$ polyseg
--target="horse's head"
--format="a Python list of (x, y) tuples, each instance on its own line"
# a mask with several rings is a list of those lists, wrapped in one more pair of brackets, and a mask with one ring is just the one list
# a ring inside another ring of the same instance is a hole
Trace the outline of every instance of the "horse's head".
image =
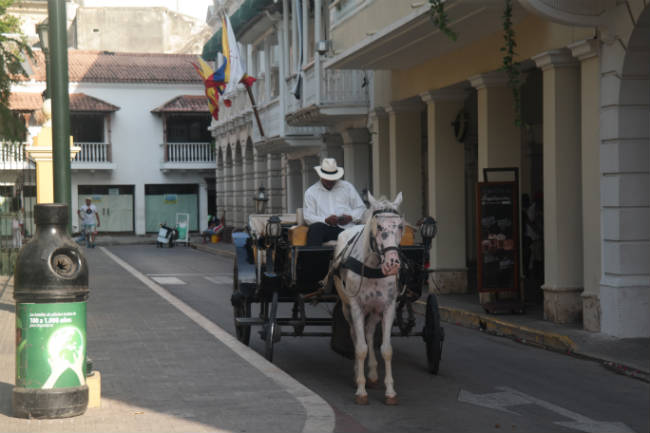
[(400, 267), (399, 250), (398, 250), (403, 231), (403, 219), (398, 210), (399, 206), (402, 201), (402, 195), (400, 191), (392, 202), (385, 199), (377, 200), (368, 192), (368, 199), (370, 206), (368, 213), (370, 229), (369, 240), (371, 250), (380, 256), (381, 260), (381, 267), (383, 274), (387, 276), (397, 274)]

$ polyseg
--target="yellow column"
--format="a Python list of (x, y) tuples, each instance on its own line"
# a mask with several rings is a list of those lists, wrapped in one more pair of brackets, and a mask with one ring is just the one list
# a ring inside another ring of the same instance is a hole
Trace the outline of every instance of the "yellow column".
[[(33, 139), (33, 145), (26, 148), (28, 155), (36, 162), (36, 172), (37, 204), (54, 203), (53, 173), (52, 152), (51, 104), (51, 101), (48, 99), (44, 102), (42, 110), (46, 120), (38, 135)], [(73, 138), (70, 136), (70, 155), (72, 160), (82, 148), (73, 146)]]
[(581, 159), (580, 116), (580, 88), (579, 65), (567, 49), (546, 52), (532, 58), (543, 71), (543, 154), (545, 282), (542, 288), (544, 292), (544, 318), (557, 323), (574, 323), (580, 321), (582, 310), (581, 294), (583, 286), (582, 278), (583, 262), (582, 237)]
[(421, 171), (421, 152), (422, 148), (421, 115), (425, 105), (418, 99), (390, 103), (386, 110), (389, 116), (390, 197), (391, 201), (399, 191), (403, 193), (403, 201), (401, 208), (407, 221), (413, 224), (423, 216), (423, 187)]
[(512, 92), (507, 85), (507, 78), (504, 72), (499, 71), (478, 75), (470, 78), (471, 85), (477, 89), (478, 113), (478, 181), (483, 181), (483, 168), (521, 167), (521, 130), (514, 125), (515, 117)]
[(464, 145), (456, 140), (452, 123), (463, 108), (466, 95), (464, 88), (449, 88), (424, 93), (420, 96), (427, 106), (427, 127), (428, 149), (427, 153), (428, 191), (428, 211), (444, 229), (440, 230), (433, 241), (430, 259), (431, 268), (436, 271), (432, 276), (443, 293), (464, 293), (467, 289), (467, 276), (465, 242), (465, 158)]
[(582, 208), (583, 262), (583, 280), (584, 290), (582, 294), (583, 314), (583, 329), (596, 332), (600, 332), (600, 304), (601, 248), (600, 229), (601, 225), (600, 192), (600, 130), (593, 125), (598, 125), (600, 121), (600, 42), (596, 39), (588, 39), (569, 45), (573, 56), (580, 60), (581, 130)]

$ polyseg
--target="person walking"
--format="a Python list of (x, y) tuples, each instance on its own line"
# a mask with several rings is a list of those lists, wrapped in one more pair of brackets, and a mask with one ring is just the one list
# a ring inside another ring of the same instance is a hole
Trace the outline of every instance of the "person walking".
[(81, 222), (82, 232), (84, 233), (86, 241), (86, 245), (91, 248), (95, 248), (95, 238), (97, 233), (97, 229), (100, 225), (100, 219), (96, 207), (92, 202), (91, 197), (85, 197), (85, 204), (77, 212)]

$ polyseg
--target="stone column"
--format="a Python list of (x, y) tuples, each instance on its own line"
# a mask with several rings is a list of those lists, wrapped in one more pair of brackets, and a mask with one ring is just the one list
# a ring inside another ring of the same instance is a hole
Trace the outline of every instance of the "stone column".
[(389, 135), (390, 201), (394, 198), (398, 192), (402, 192), (403, 198), (401, 209), (407, 221), (414, 224), (422, 215), (421, 191), (423, 187), (420, 169), (422, 138), (421, 127), (421, 113), (425, 105), (418, 99), (391, 103), (387, 108), (389, 119)]
[(225, 190), (224, 186), (225, 186), (224, 159), (222, 150), (218, 148), (217, 151), (217, 166), (215, 174), (216, 178), (216, 193), (217, 217), (220, 218), (225, 206), (224, 196)]
[(507, 78), (505, 73), (499, 71), (478, 75), (470, 78), (471, 85), (477, 89), (478, 111), (478, 181), (483, 181), (483, 168), (511, 167), (521, 167), (521, 133), (519, 128), (514, 125), (515, 116), (511, 89), (507, 87)]
[[(268, 169), (267, 154), (258, 153), (257, 151), (254, 151), (253, 162), (253, 169), (254, 187), (255, 195), (259, 187), (262, 186), (266, 188), (267, 194), (269, 193), (268, 185)], [(268, 210), (269, 205), (268, 201), (266, 205)]]
[(283, 206), (284, 200), (284, 192), (282, 187), (281, 164), (281, 154), (277, 153), (268, 153), (267, 168), (267, 179), (268, 185), (267, 190), (269, 194), (269, 199), (267, 211), (270, 213), (278, 214), (284, 212)]
[(582, 317), (584, 329), (596, 332), (600, 332), (600, 303), (601, 251), (600, 233), (601, 229), (600, 206), (600, 142), (599, 129), (593, 127), (600, 123), (600, 58), (599, 54), (600, 42), (596, 39), (588, 39), (569, 45), (572, 55), (580, 60), (580, 87), (581, 91), (580, 112), (581, 123), (580, 132), (581, 141), (582, 207), (583, 265)]
[(300, 208), (303, 207), (303, 195), (304, 193), (302, 179), (302, 164), (300, 160), (296, 159), (287, 161), (287, 192), (288, 196), (287, 201), (287, 211), (291, 213), (295, 212), (296, 208)]
[(542, 288), (544, 292), (544, 318), (557, 323), (575, 323), (580, 321), (582, 314), (582, 300), (580, 296), (583, 288), (582, 273), (583, 267), (582, 226), (580, 108), (580, 86), (579, 65), (567, 49), (546, 52), (532, 58), (543, 71), (543, 139), (544, 218), (545, 283)]
[(319, 180), (319, 176), (314, 169), (314, 167), (320, 165), (320, 158), (316, 155), (309, 155), (311, 156), (306, 156), (301, 159), (301, 164), (302, 190), (303, 192)]
[(255, 212), (255, 205), (253, 200), (256, 190), (254, 164), (254, 158), (252, 148), (251, 150), (252, 145), (247, 145), (244, 152), (243, 177), (243, 184), (244, 188), (243, 201), (243, 220), (244, 226), (248, 221), (248, 217), (250, 214)]
[(208, 225), (207, 219), (208, 205), (207, 207), (208, 191), (207, 184), (204, 178), (199, 183), (199, 192), (198, 196), (199, 206), (199, 214), (198, 229), (201, 230)]
[(225, 214), (226, 224), (224, 225), (233, 226), (234, 222), (234, 212), (232, 199), (233, 197), (232, 185), (233, 173), (233, 167), (232, 148), (230, 144), (228, 144), (226, 150), (226, 155), (224, 165), (224, 206), (221, 214)]
[(433, 240), (430, 259), (431, 269), (436, 271), (432, 276), (443, 293), (463, 293), (467, 291), (467, 276), (465, 242), (465, 171), (465, 154), (464, 145), (456, 140), (452, 124), (458, 112), (463, 108), (466, 95), (465, 90), (461, 89), (444, 89), (427, 92), (420, 96), (427, 105), (428, 155), (427, 167), (428, 175), (428, 213), (435, 218), (442, 229)]
[(345, 172), (344, 179), (351, 183), (356, 187), (357, 191), (361, 194), (364, 189), (370, 189), (371, 185), (371, 175), (370, 134), (366, 128), (346, 128), (341, 134), (343, 141), (344, 162), (343, 167)]
[(386, 111), (382, 108), (376, 108), (370, 111), (371, 156), (372, 166), (372, 192), (375, 197), (386, 196), (390, 195), (390, 166), (389, 125), (389, 120)]
[(234, 215), (233, 226), (238, 227), (242, 227), (244, 202), (243, 197), (244, 192), (243, 181), (243, 159), (241, 151), (241, 148), (238, 144), (235, 153), (235, 158), (233, 164), (233, 180), (232, 184), (234, 211)]
[[(484, 181), (483, 168), (521, 167), (521, 132), (515, 125), (515, 116), (511, 89), (507, 87), (507, 78), (504, 72), (498, 71), (474, 76), (469, 79), (471, 84), (477, 91), (478, 148), (477, 178), (479, 182)], [(479, 299), (482, 304), (496, 300), (496, 294), (484, 292), (479, 294)], [(505, 175), (501, 176), (493, 175), (489, 180), (512, 180), (512, 176)], [(504, 294), (504, 298), (513, 294)]]

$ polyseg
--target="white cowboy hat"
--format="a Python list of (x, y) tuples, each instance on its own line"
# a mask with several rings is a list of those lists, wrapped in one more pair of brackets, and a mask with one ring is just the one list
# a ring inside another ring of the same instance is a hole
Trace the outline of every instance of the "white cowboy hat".
[(333, 158), (324, 158), (320, 166), (315, 166), (314, 168), (320, 177), (327, 180), (338, 180), (342, 178), (344, 174), (343, 168), (337, 166), (336, 160)]

